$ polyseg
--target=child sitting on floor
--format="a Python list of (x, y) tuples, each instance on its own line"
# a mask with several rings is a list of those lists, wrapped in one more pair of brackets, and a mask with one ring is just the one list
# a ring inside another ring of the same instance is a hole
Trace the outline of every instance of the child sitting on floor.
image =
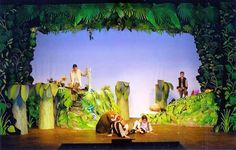
[(126, 138), (130, 138), (128, 135), (127, 137), (128, 133), (128, 124), (123, 125), (121, 122), (122, 122), (122, 119), (120, 115), (116, 115), (114, 119), (112, 121), (111, 125), (110, 134), (107, 136), (112, 136), (113, 133), (116, 132), (114, 133), (121, 137)]
[(135, 122), (133, 128), (130, 132), (130, 134), (138, 133), (145, 134), (143, 133), (148, 133), (152, 131), (152, 127), (150, 122), (148, 122), (148, 119), (146, 115), (143, 115), (139, 121), (137, 119)]

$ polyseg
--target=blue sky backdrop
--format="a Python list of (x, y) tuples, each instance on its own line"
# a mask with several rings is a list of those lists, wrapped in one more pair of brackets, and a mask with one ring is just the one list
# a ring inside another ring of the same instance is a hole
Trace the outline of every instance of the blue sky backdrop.
[[(65, 74), (68, 78), (67, 82), (69, 82), (69, 74), (71, 70), (72, 64), (76, 63), (83, 72), (88, 65), (92, 70), (92, 88), (96, 90), (100, 89), (105, 85), (110, 85), (113, 90), (118, 80), (130, 82), (131, 93), (129, 98), (130, 112), (131, 117), (139, 117), (141, 113), (149, 112), (149, 106), (153, 103), (155, 98), (154, 90), (154, 86), (158, 79), (162, 79), (173, 84), (174, 86), (174, 91), (171, 91), (168, 101), (169, 101), (173, 98), (178, 98), (178, 94), (176, 89), (177, 83), (177, 79), (180, 71), (184, 71), (189, 83), (189, 94), (194, 89), (199, 89), (200, 87), (198, 82), (196, 79), (197, 71), (200, 63), (194, 42), (194, 38), (189, 34), (178, 34), (173, 37), (165, 33), (151, 33), (123, 30), (125, 31), (108, 30), (110, 31), (102, 30), (101, 32), (97, 31), (93, 32), (94, 39), (90, 41), (87, 31), (81, 31), (74, 33), (69, 32), (56, 34), (51, 33), (47, 35), (40, 33), (37, 36), (37, 45), (33, 63), (32, 61), (33, 69), (32, 74), (36, 82), (46, 82), (48, 78), (58, 79)], [(82, 79), (83, 84), (87, 83), (87, 79)]]

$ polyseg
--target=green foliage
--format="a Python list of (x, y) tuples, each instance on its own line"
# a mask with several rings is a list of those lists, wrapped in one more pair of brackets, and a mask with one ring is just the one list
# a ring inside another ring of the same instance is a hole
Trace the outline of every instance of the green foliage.
[(10, 88), (9, 86), (8, 94), (8, 98), (10, 99), (14, 99), (14, 101), (17, 97), (19, 93), (20, 89), (20, 85), (16, 84), (14, 86), (13, 84)]
[(99, 92), (92, 90), (84, 93), (82, 97), (79, 96), (77, 101), (72, 102), (72, 95), (70, 90), (63, 87), (59, 89), (57, 95), (59, 106), (59, 112), (58, 116), (57, 123), (59, 126), (72, 128), (79, 129), (94, 129), (98, 120), (100, 116), (109, 111), (118, 112), (118, 107), (115, 103), (114, 99), (114, 95), (111, 90), (109, 86), (104, 86)]
[(28, 123), (28, 127), (30, 128), (38, 126), (39, 116), (39, 107), (40, 97), (36, 94), (35, 87), (33, 86), (31, 87), (30, 88), (29, 93), (29, 97), (27, 103), (27, 109)]
[[(29, 85), (25, 85), (16, 84), (9, 86), (8, 93), (8, 95), (7, 93), (9, 99), (11, 99), (15, 101), (17, 101), (18, 104), (21, 104), (23, 102), (26, 102), (27, 98), (28, 100), (29, 92)], [(20, 100), (21, 102), (19, 102)]]
[(230, 110), (226, 109), (226, 111), (225, 109), (223, 113), (221, 113), (221, 118), (222, 122), (221, 123), (221, 127), (225, 133), (228, 133), (229, 132), (232, 125), (230, 122), (230, 117), (231, 113)]
[(69, 109), (72, 105), (72, 97), (71, 90), (69, 89), (63, 88), (59, 88), (58, 91), (57, 95), (57, 99), (59, 99), (59, 108), (69, 110)]
[[(22, 85), (33, 83), (33, 79), (30, 75), (32, 68), (30, 63), (33, 59), (34, 48), (36, 45), (36, 32), (38, 30), (44, 33), (66, 31), (70, 30), (75, 32), (79, 30), (87, 29), (91, 38), (92, 36), (92, 31), (104, 28), (108, 30), (111, 28), (121, 30), (125, 29), (152, 32), (161, 32), (166, 31), (171, 34), (186, 32), (194, 35), (199, 57), (201, 64), (197, 78), (201, 86), (202, 91), (209, 89), (213, 89), (217, 99), (216, 100), (221, 112), (226, 108), (232, 112), (236, 104), (235, 99), (236, 95), (235, 90), (236, 71), (235, 64), (236, 52), (235, 29), (234, 20), (236, 10), (231, 3), (221, 2), (219, 7), (215, 7), (209, 4), (203, 6), (202, 4), (194, 5), (191, 3), (181, 3), (177, 6), (172, 3), (150, 4), (109, 3), (96, 5), (92, 4), (60, 5), (45, 5), (38, 7), (34, 5), (1, 5), (0, 8), (0, 91), (2, 94), (5, 89), (17, 82)], [(41, 88), (41, 97), (46, 95), (48, 98), (56, 94), (56, 90), (50, 88), (45, 91)], [(11, 99), (17, 99), (17, 89), (14, 96), (11, 93)], [(22, 98), (26, 101), (27, 89), (23, 94)], [(218, 112), (218, 116), (222, 115)], [(220, 122), (216, 124), (219, 126)]]
[(37, 83), (35, 86), (36, 93), (42, 98), (40, 99), (47, 99), (52, 98), (56, 96), (58, 89), (58, 85), (57, 87), (56, 83), (44, 83), (46, 84), (42, 83)]
[(152, 8), (152, 10), (154, 13), (154, 15), (157, 21), (158, 25), (162, 26), (163, 28), (165, 24), (166, 25), (170, 27), (171, 28), (175, 28), (175, 30), (181, 29), (180, 28), (180, 23), (179, 18), (178, 18), (176, 13), (176, 9), (174, 5), (175, 4), (168, 3), (165, 3), (161, 4), (154, 4)]
[(184, 21), (191, 22), (192, 24), (194, 9), (194, 5), (190, 3), (183, 3), (179, 4), (177, 8), (178, 16)]
[(5, 103), (1, 102), (0, 103), (0, 135), (6, 135), (7, 130), (8, 126), (7, 123), (8, 125), (9, 119), (8, 121), (9, 115), (8, 117), (6, 112), (5, 114), (6, 108), (7, 107)]
[(21, 96), (24, 102), (26, 102), (27, 98), (28, 100), (29, 92), (29, 86), (27, 85), (21, 85)]
[(232, 128), (235, 133), (236, 129), (236, 106), (231, 114), (230, 119), (230, 123), (232, 126)]
[(155, 114), (148, 114), (148, 116), (151, 122), (154, 123), (164, 124), (168, 124), (172, 123), (182, 125), (198, 125), (202, 126), (207, 125), (215, 125), (218, 119), (217, 112), (219, 109), (214, 101), (215, 97), (213, 93), (202, 93), (197, 95), (179, 99), (178, 100), (173, 102), (166, 107), (166, 112), (162, 112)]
[(130, 91), (129, 83), (127, 82), (122, 81), (118, 81), (116, 84), (115, 89), (115, 91), (117, 99), (120, 99), (123, 95), (124, 97), (125, 98), (123, 99), (128, 100), (128, 98)]

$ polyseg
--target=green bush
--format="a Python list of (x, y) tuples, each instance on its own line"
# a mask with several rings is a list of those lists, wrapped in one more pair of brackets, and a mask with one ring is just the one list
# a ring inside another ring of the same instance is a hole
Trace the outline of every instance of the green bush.
[(218, 109), (217, 105), (214, 101), (215, 97), (213, 93), (203, 93), (185, 98), (181, 98), (176, 101), (173, 102), (166, 107), (166, 112), (156, 113), (158, 114), (147, 114), (149, 118), (150, 122), (156, 124), (156, 123), (161, 124), (170, 124), (172, 123), (180, 125), (198, 125), (202, 126), (209, 125), (215, 125), (217, 121), (218, 117), (217, 113)]
[[(93, 90), (85, 92), (82, 97), (78, 95), (78, 100), (75, 102), (72, 101), (72, 96), (71, 91), (70, 89), (62, 88), (59, 89), (57, 94), (59, 111), (57, 119), (57, 124), (58, 126), (71, 128), (78, 129), (95, 129), (95, 127), (101, 115), (102, 115), (106, 112), (111, 111), (118, 112), (119, 110), (114, 100), (114, 95), (111, 90), (109, 86), (105, 86), (98, 92)], [(75, 107), (74, 103), (78, 103)]]

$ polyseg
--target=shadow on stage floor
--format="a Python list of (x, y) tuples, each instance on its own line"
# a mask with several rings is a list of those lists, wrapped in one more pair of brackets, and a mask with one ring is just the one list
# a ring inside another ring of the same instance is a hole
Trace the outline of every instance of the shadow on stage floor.
[(108, 144), (103, 143), (99, 143), (95, 144), (91, 143), (85, 144), (62, 144), (59, 148), (59, 150), (69, 150), (67, 149), (74, 150), (80, 149), (87, 150), (95, 149), (98, 150), (128, 150), (134, 150), (138, 149), (143, 150), (154, 150), (158, 149), (165, 150), (170, 150), (175, 149), (180, 150), (184, 150), (184, 147), (178, 142), (132, 142), (132, 140), (128, 139), (116, 139), (112, 140), (112, 143), (106, 143)]

